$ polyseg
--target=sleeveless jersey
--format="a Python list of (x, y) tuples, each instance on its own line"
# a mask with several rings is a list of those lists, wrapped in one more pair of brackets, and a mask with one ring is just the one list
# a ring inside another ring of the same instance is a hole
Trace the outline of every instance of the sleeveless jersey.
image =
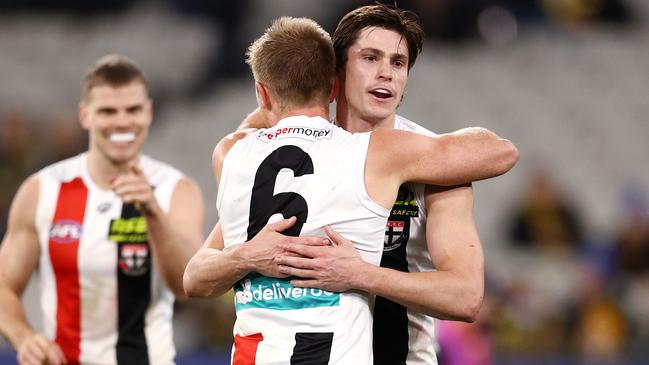
[[(260, 130), (237, 142), (228, 153), (223, 164), (217, 204), (226, 247), (249, 240), (267, 224), (282, 216), (297, 216), (297, 224), (283, 233), (290, 235), (313, 235), (327, 237), (321, 227), (328, 225), (352, 241), (364, 260), (378, 266), (382, 251), (382, 241), (389, 211), (371, 200), (365, 188), (364, 169), (370, 133), (351, 134), (319, 117), (296, 116), (283, 119), (273, 128)], [(277, 279), (251, 274), (235, 285), (235, 304), (237, 319), (234, 328), (234, 341), (232, 360), (234, 364), (372, 364), (370, 295), (358, 292), (335, 293), (314, 289), (293, 288), (287, 279)]]
[[(373, 340), (375, 365), (395, 365), (399, 364), (418, 365), (426, 365), (437, 364), (436, 353), (437, 347), (434, 318), (420, 313), (412, 312), (402, 305), (377, 296), (374, 311), (374, 325)], [(428, 252), (426, 237), (425, 185), (408, 183), (401, 186), (396, 202), (391, 211), (385, 231), (383, 255), (380, 266), (406, 272), (421, 272), (435, 270)], [(434, 133), (403, 117), (396, 116), (394, 129), (434, 136)]]
[[(36, 226), (40, 243), (39, 279), (44, 330), (47, 337), (55, 340), (64, 352), (69, 364), (173, 364), (175, 355), (172, 334), (173, 294), (165, 285), (154, 268), (145, 219), (131, 204), (125, 204), (110, 190), (103, 190), (91, 180), (87, 167), (87, 153), (48, 166), (39, 172), (40, 192), (37, 209)], [(140, 156), (140, 167), (153, 187), (155, 196), (164, 212), (168, 211), (173, 191), (182, 175), (178, 170), (145, 156)]]

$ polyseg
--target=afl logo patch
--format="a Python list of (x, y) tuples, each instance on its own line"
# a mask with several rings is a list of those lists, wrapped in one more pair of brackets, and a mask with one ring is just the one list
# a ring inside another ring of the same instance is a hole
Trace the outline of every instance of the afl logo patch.
[(139, 276), (148, 272), (149, 266), (149, 248), (147, 244), (137, 243), (121, 243), (119, 246), (119, 268), (122, 273), (129, 276)]
[(83, 229), (81, 223), (71, 220), (59, 220), (54, 222), (49, 232), (49, 236), (50, 240), (56, 243), (62, 243), (60, 244), (70, 243), (78, 241), (81, 237)]

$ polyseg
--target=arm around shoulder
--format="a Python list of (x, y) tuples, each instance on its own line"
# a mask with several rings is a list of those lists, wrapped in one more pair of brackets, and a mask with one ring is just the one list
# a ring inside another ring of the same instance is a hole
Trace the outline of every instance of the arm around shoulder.
[(212, 158), (212, 166), (215, 179), (218, 188), (220, 180), (223, 163), (227, 155), (230, 150), (236, 143), (238, 141), (244, 138), (251, 133), (255, 131), (255, 129), (243, 129), (230, 134), (220, 140), (215, 147), (213, 151)]
[(401, 182), (415, 182), (427, 184), (448, 186), (459, 185), (500, 175), (511, 169), (518, 159), (518, 151), (512, 143), (483, 128), (475, 127), (431, 137), (398, 130), (377, 130), (372, 133), (368, 153), (368, 165), (379, 175), (391, 175)]
[(459, 148), (466, 148), (469, 155), (482, 155), (482, 168), (480, 173), (487, 178), (498, 176), (507, 172), (513, 168), (518, 161), (519, 157), (519, 153), (516, 147), (510, 140), (500, 137), (493, 132), (483, 127), (469, 127), (444, 135), (448, 139), (450, 144), (457, 144)]
[(258, 106), (254, 111), (247, 115), (247, 116), (242, 122), (237, 129), (237, 131), (243, 131), (247, 129), (252, 129), (269, 128), (270, 126), (269, 120), (270, 120), (269, 116)]

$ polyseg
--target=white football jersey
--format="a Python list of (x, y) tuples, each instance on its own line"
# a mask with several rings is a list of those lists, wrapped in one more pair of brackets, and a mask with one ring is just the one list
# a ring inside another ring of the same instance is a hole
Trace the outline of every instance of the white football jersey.
[[(408, 310), (404, 306), (381, 297), (377, 297), (374, 309), (374, 352), (376, 365), (392, 365), (396, 364), (423, 365), (437, 364), (436, 353), (438, 346), (435, 337), (435, 327), (434, 318), (426, 315)], [(409, 183), (401, 186), (396, 202), (391, 211), (385, 231), (383, 255), (381, 261), (381, 266), (401, 271), (420, 272), (435, 270), (428, 251), (426, 237), (426, 228), (425, 185)], [(394, 129), (402, 130), (432, 136), (434, 133), (403, 117), (396, 116)]]
[[(383, 237), (389, 211), (373, 201), (365, 190), (364, 169), (370, 133), (351, 134), (319, 117), (296, 116), (283, 119), (273, 128), (260, 130), (237, 142), (228, 153), (223, 164), (217, 202), (226, 247), (249, 240), (270, 221), (283, 217), (297, 216), (296, 225), (283, 233), (291, 235), (313, 235), (327, 237), (321, 228), (327, 224), (353, 242), (365, 261), (378, 265), (383, 248)], [(260, 364), (372, 364), (370, 295), (358, 292), (334, 293), (316, 289), (302, 289), (291, 286), (288, 279), (277, 279), (252, 273), (235, 285), (235, 303), (237, 318), (234, 328), (233, 363)]]
[[(98, 187), (89, 176), (87, 165), (87, 153), (48, 166), (39, 172), (40, 192), (36, 215), (36, 226), (40, 243), (39, 281), (45, 334), (60, 346), (70, 364), (174, 364), (175, 351), (172, 335), (173, 294), (165, 285), (155, 269), (148, 240), (146, 221), (132, 204), (124, 204), (114, 192)], [(174, 168), (143, 155), (138, 163), (154, 190), (154, 194), (163, 211), (168, 211), (173, 191), (182, 174)]]

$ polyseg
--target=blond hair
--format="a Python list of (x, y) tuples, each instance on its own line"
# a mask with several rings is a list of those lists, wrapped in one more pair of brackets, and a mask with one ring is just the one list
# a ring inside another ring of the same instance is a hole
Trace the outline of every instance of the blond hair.
[(335, 70), (335, 57), (330, 35), (311, 19), (303, 18), (282, 17), (275, 20), (269, 29), (248, 48), (246, 61), (251, 67), (255, 80), (263, 84), (278, 100), (280, 108), (303, 106), (308, 106), (317, 103), (328, 103), (332, 88)]

